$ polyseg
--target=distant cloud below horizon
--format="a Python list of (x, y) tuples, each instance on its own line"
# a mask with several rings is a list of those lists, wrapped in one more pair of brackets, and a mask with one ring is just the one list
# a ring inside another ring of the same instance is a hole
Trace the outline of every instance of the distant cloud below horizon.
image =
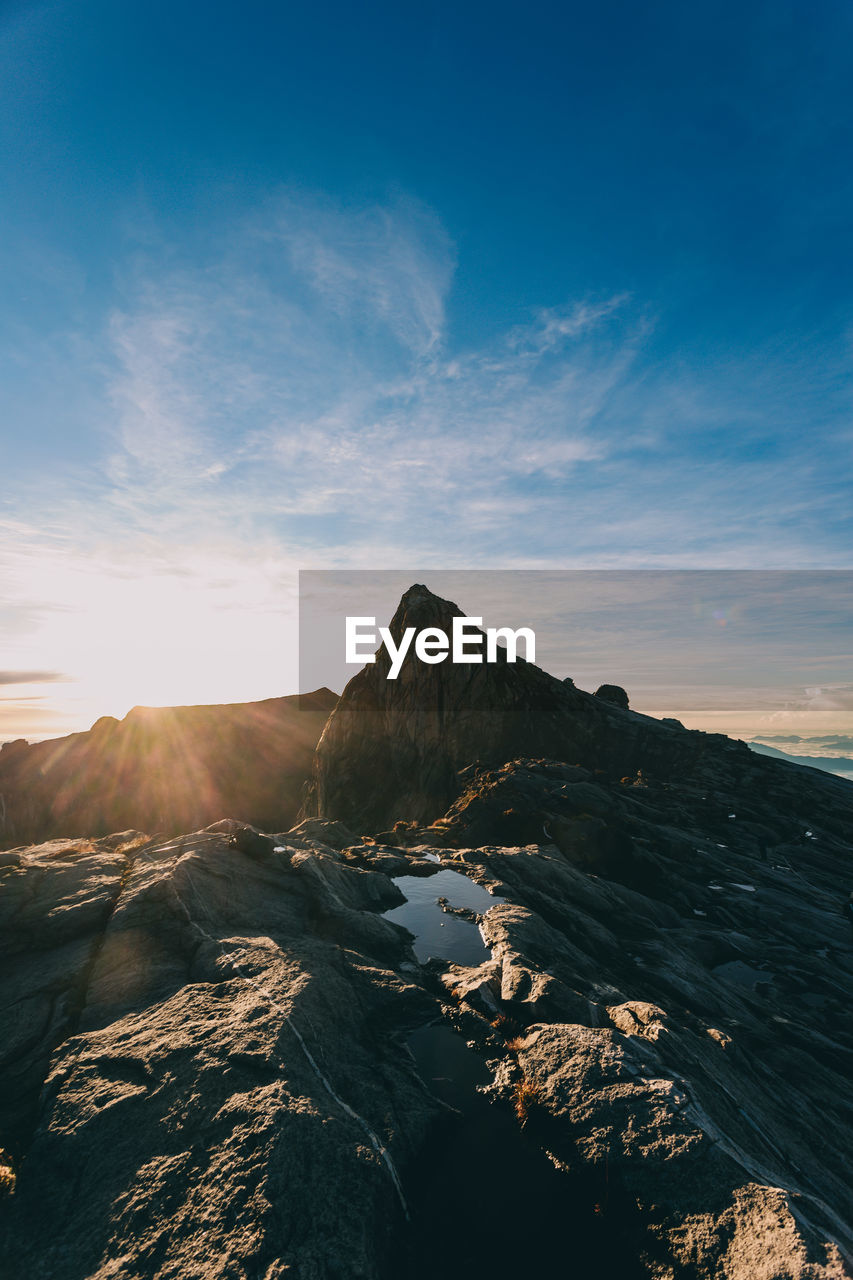
[(758, 753), (790, 761), (807, 767), (816, 768), (853, 782), (853, 758), (820, 753), (799, 753), (795, 750), (791, 750), (768, 745), (759, 740), (751, 740), (748, 745)]
[(853, 735), (824, 735), (802, 736), (797, 734), (779, 735), (758, 734), (749, 741), (779, 748), (789, 754), (819, 758), (844, 758), (853, 769)]

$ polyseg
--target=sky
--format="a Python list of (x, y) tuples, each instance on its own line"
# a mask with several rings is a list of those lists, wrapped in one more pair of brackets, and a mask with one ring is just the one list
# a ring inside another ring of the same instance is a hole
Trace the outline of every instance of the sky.
[[(851, 537), (853, 106), (853, 10), (845, 3), (599, 3), (312, 4), (0, 0), (0, 740), (62, 733), (136, 705), (255, 699), (296, 689), (297, 572), (301, 569), (853, 569)], [(733, 698), (757, 693), (759, 674), (732, 667)], [(782, 702), (812, 686), (806, 654)], [(846, 690), (847, 645), (833, 681)]]

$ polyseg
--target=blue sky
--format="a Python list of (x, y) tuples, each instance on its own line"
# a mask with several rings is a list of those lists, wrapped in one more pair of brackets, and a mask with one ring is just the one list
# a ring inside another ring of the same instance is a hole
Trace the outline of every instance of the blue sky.
[(0, 455), (4, 480), (0, 497), (0, 738), (60, 731), (136, 703), (262, 698), (295, 688), (295, 572), (302, 567), (851, 568), (851, 280), (853, 11), (845, 3), (440, 5), (105, 2), (30, 3), (0, 3)]

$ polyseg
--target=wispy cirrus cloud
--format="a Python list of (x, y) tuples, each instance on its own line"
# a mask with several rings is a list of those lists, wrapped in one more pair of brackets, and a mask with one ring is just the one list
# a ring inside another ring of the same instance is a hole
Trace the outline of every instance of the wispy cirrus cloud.
[(108, 505), (134, 523), (209, 532), (227, 508), (231, 529), (275, 531), (280, 546), (359, 561), (411, 553), (452, 559), (460, 554), (460, 530), (471, 564), (499, 555), (504, 563), (693, 564), (780, 565), (838, 563), (844, 465), (840, 444), (819, 459), (803, 445), (802, 428), (812, 410), (803, 353), (764, 352), (756, 359), (726, 357), (709, 371), (657, 354), (654, 311), (626, 293), (532, 310), (528, 319), (478, 345), (460, 343), (447, 320), (454, 279), (454, 251), (434, 214), (411, 202), (352, 210), (290, 195), (253, 212), (199, 263), (164, 267), (147, 257), (136, 262), (109, 328), (114, 447), (105, 474)]
[(321, 202), (286, 198), (280, 201), (268, 221), (256, 224), (255, 233), (273, 247), (280, 245), (286, 249), (296, 273), (306, 278), (325, 307), (344, 320), (353, 318), (360, 326), (385, 329), (416, 356), (426, 356), (441, 344), (445, 323), (445, 304), (455, 268), (455, 251), (439, 219), (426, 206), (404, 199), (389, 207), (374, 205), (348, 212)]
[[(287, 199), (248, 220), (214, 264), (162, 274), (138, 263), (126, 305), (113, 313), (109, 333), (113, 368), (108, 391), (116, 417), (105, 487), (107, 503), (130, 518), (206, 527), (226, 501), (243, 525), (250, 509), (259, 522), (275, 521), (284, 540), (298, 518), (329, 515), (328, 550), (336, 551), (340, 521), (346, 521), (349, 546), (355, 556), (434, 538), (437, 553), (449, 549), (448, 520), (482, 526), (493, 509), (495, 527), (536, 508), (536, 496), (524, 491), (537, 483), (557, 484), (612, 453), (613, 441), (600, 426), (608, 401), (636, 361), (648, 321), (628, 311), (628, 296), (540, 311), (482, 348), (449, 350), (444, 314), (453, 275), (453, 252), (433, 215), (411, 204), (348, 214)], [(420, 510), (417, 524), (411, 522), (413, 493)], [(314, 545), (323, 541), (320, 527), (312, 530)]]
[[(139, 698), (157, 699), (152, 653), (171, 667), (166, 699), (220, 697), (223, 670), (241, 675), (228, 697), (260, 696), (277, 688), (286, 643), (267, 626), (287, 627), (298, 566), (420, 564), (521, 567), (786, 566), (850, 563), (843, 539), (849, 462), (843, 443), (843, 359), (810, 354), (785, 350), (719, 358), (712, 368), (662, 349), (660, 310), (625, 292), (531, 309), (526, 319), (482, 340), (461, 341), (453, 321), (455, 250), (434, 213), (407, 199), (354, 209), (291, 193), (264, 203), (190, 251), (153, 238), (119, 267), (112, 308), (97, 338), (89, 330), (75, 347), (86, 365), (87, 411), (70, 402), (70, 420), (91, 423), (85, 462), (40, 468), (5, 501), (0, 562), (7, 588), (0, 609), (10, 666), (83, 671), (93, 689), (109, 670), (114, 709), (122, 680), (138, 679)], [(826, 446), (817, 454), (804, 435), (820, 382)], [(115, 634), (121, 633), (125, 661), (115, 658)]]

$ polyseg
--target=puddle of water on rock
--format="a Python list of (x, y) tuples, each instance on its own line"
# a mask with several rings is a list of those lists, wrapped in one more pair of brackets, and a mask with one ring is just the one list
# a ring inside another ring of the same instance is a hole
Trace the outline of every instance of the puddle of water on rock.
[(591, 1188), (558, 1169), (524, 1132), (506, 1107), (489, 1103), (476, 1089), (489, 1081), (489, 1073), (479, 1055), (468, 1047), (460, 1035), (445, 1025), (434, 1025), (415, 1032), (408, 1042), (421, 1076), (432, 1092), (458, 1112), (442, 1118), (404, 1181), (412, 1216), (394, 1271), (415, 1280), (479, 1280), (515, 1280), (524, 1275), (558, 1275), (580, 1280), (624, 1280), (641, 1275), (634, 1256), (621, 1242), (613, 1224), (593, 1215)]
[(385, 918), (405, 927), (415, 936), (414, 951), (418, 960), (424, 963), (430, 956), (465, 965), (478, 966), (491, 957), (475, 923), (444, 912), (436, 901), (440, 897), (446, 898), (451, 906), (465, 908), (481, 914), (504, 899), (490, 894), (478, 884), (459, 872), (444, 869), (428, 877), (402, 876), (394, 878), (394, 882), (406, 897), (407, 902), (382, 914)]
[[(441, 1117), (403, 1181), (412, 1219), (395, 1248), (391, 1276), (420, 1280), (481, 1280), (515, 1280), (524, 1275), (558, 1275), (580, 1280), (632, 1280), (641, 1276), (635, 1253), (622, 1234), (627, 1224), (593, 1214), (594, 1196), (590, 1180), (558, 1170), (506, 1106), (491, 1104), (477, 1089), (491, 1078), (482, 1058), (448, 1025), (435, 1024), (416, 1031), (407, 1041), (420, 1075), (433, 1094), (455, 1110)], [(459, 872), (443, 869), (430, 877), (395, 877), (407, 903), (383, 914), (414, 933), (414, 953), (421, 962), (431, 956), (477, 966), (490, 956), (474, 923), (443, 912), (437, 898), (481, 914), (503, 900)]]

